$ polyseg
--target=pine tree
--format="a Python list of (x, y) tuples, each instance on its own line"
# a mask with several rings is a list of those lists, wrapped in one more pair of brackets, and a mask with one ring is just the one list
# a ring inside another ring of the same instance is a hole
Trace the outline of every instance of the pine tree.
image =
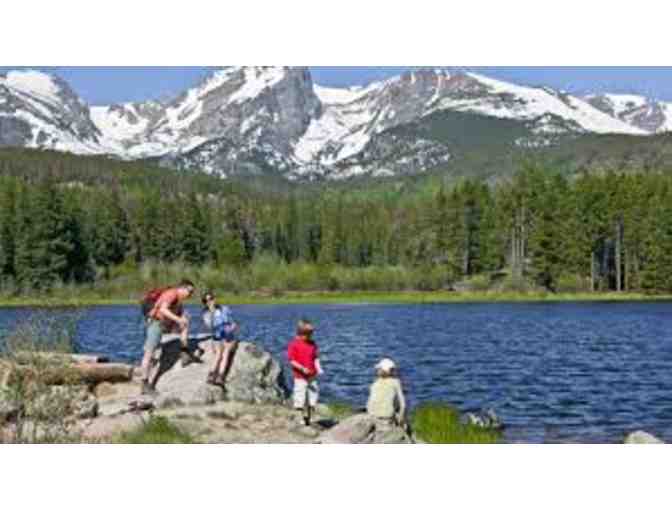
[(14, 264), (18, 283), (24, 288), (41, 290), (50, 288), (59, 281), (65, 281), (70, 274), (68, 264), (74, 248), (72, 226), (69, 222), (63, 203), (63, 199), (53, 182), (45, 182), (30, 188), (24, 187), (17, 197), (17, 231)]
[(0, 280), (15, 277), (14, 261), (15, 241), (16, 232), (15, 225), (15, 213), (16, 185), (14, 180), (6, 179), (0, 179)]

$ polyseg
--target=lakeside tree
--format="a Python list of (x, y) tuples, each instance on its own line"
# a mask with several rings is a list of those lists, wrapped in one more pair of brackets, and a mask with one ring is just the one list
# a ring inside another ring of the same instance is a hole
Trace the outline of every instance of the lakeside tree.
[[(147, 163), (127, 163), (46, 152), (0, 151), (0, 281), (27, 290), (46, 290), (60, 283), (92, 283), (114, 277), (114, 267), (151, 263), (164, 264), (181, 263), (188, 267), (232, 267), (240, 274), (259, 261), (279, 261), (268, 266), (284, 276), (288, 267), (312, 268), (299, 281), (311, 288), (442, 288), (477, 275), (508, 274), (513, 280), (552, 290), (639, 290), (666, 293), (672, 289), (672, 175), (652, 171), (628, 174), (594, 171), (565, 176), (537, 164), (524, 164), (515, 176), (494, 183), (471, 179), (449, 182), (429, 178), (413, 185), (384, 181), (374, 186), (313, 185), (280, 191), (250, 181), (228, 182), (205, 175), (156, 168)], [(399, 280), (387, 282), (374, 279), (384, 269)], [(333, 280), (348, 277), (347, 284)]]

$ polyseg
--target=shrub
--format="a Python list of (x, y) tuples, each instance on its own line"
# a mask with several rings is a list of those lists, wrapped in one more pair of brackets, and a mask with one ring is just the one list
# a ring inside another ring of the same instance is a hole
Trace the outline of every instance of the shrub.
[(120, 434), (116, 442), (130, 444), (189, 444), (194, 443), (193, 437), (189, 434), (181, 430), (164, 417), (158, 416), (152, 416), (138, 429)]
[(582, 292), (586, 292), (590, 290), (590, 281), (585, 279), (578, 275), (570, 274), (563, 274), (558, 279), (556, 286), (557, 292), (575, 293)]
[(356, 410), (351, 404), (344, 402), (333, 402), (327, 405), (329, 409), (334, 418), (339, 419), (343, 419), (356, 414)]
[(4, 340), (0, 365), (3, 372), (4, 385), (0, 389), (0, 399), (5, 407), (12, 410), (10, 442), (27, 443), (46, 442), (51, 443), (76, 441), (77, 437), (74, 427), (78, 403), (81, 399), (83, 390), (69, 357), (58, 355), (72, 352), (77, 315), (73, 313), (47, 314), (41, 311), (23, 322)]
[(416, 407), (411, 416), (411, 422), (413, 430), (418, 438), (428, 443), (439, 444), (446, 444), (497, 443), (501, 435), (497, 432), (485, 429), (472, 425), (461, 424), (459, 412), (451, 406), (437, 403), (429, 403)]

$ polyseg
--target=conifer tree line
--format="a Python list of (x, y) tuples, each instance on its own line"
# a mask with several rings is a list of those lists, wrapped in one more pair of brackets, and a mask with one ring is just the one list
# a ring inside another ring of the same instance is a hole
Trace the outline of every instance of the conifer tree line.
[(476, 180), (429, 185), (408, 191), (397, 187), (299, 187), (278, 192), (252, 185), (237, 185), (212, 178), (103, 160), (17, 151), (0, 155), (0, 284), (24, 291), (48, 289), (61, 282), (85, 284), (109, 278), (111, 268), (148, 262), (182, 262), (188, 266), (234, 267), (242, 271), (266, 256), (291, 269), (296, 264), (309, 264), (319, 268), (410, 268), (420, 274), (440, 275), (429, 284), (416, 284), (418, 288), (447, 288), (476, 276), (492, 281), (504, 275), (508, 281), (554, 290), (672, 291), (672, 176), (661, 173), (588, 173), (567, 177), (535, 165), (524, 166), (515, 176), (490, 184)]

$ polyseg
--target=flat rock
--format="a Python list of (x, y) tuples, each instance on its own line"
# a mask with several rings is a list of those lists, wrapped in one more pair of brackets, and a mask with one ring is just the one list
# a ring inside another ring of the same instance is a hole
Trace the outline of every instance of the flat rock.
[(372, 443), (376, 426), (375, 419), (367, 414), (358, 414), (345, 419), (335, 426), (320, 435), (318, 439), (318, 443), (331, 444), (343, 444), (341, 443), (351, 444)]
[(96, 385), (93, 390), (94, 395), (100, 400), (107, 399), (111, 399), (130, 398), (139, 395), (141, 388), (140, 384), (137, 382), (111, 383), (107, 382), (103, 382)]
[(320, 435), (317, 442), (327, 444), (331, 444), (335, 443), (342, 444), (365, 444), (369, 443), (384, 444), (394, 443), (395, 444), (412, 443), (414, 442), (404, 429), (395, 425), (388, 424), (384, 424), (364, 412), (347, 418), (327, 430)]
[(127, 413), (115, 416), (102, 416), (83, 424), (81, 428), (81, 433), (84, 439), (101, 440), (107, 439), (117, 434), (130, 431), (141, 426), (145, 423), (146, 419), (142, 414), (137, 414)]

